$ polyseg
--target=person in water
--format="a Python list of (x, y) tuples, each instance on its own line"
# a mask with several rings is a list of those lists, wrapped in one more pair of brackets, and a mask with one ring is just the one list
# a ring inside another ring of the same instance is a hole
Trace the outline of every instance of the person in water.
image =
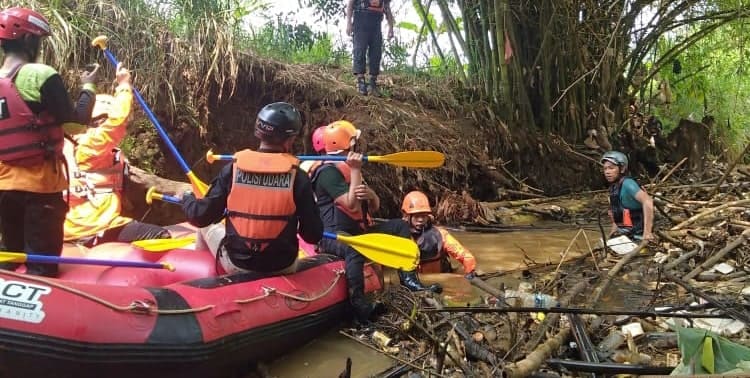
[[(308, 176), (299, 167), (299, 160), (290, 153), (296, 137), (301, 130), (302, 120), (299, 111), (289, 103), (278, 102), (264, 106), (257, 115), (254, 134), (261, 141), (257, 152), (247, 149), (236, 153), (232, 164), (226, 165), (211, 183), (209, 191), (201, 200), (188, 191), (182, 194), (182, 207), (190, 223), (202, 228), (199, 233), (226, 273), (253, 271), (275, 274), (290, 274), (296, 271), (299, 244), (297, 233), (305, 242), (316, 244), (322, 239), (323, 227)], [(218, 223), (226, 217), (226, 224)]]
[(476, 262), (474, 256), (445, 229), (434, 225), (434, 219), (427, 195), (420, 191), (411, 191), (404, 197), (401, 208), (404, 220), (410, 225), (411, 236), (420, 248), (420, 259), (419, 272), (424, 273), (447, 273), (452, 271), (450, 257), (462, 264), (464, 273), (467, 278), (471, 278), (475, 276)]
[(624, 235), (636, 240), (650, 241), (654, 239), (653, 232), (654, 207), (652, 199), (635, 180), (627, 175), (628, 167), (628, 158), (624, 153), (617, 151), (609, 151), (604, 154), (600, 161), (603, 167), (603, 174), (609, 185), (609, 213), (612, 224), (609, 237)]

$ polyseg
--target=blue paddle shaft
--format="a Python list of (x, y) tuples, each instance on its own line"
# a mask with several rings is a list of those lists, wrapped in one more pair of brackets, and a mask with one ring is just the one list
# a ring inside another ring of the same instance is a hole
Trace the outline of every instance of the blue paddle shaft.
[(157, 263), (130, 261), (104, 260), (79, 258), (73, 258), (53, 256), (28, 254), (26, 256), (26, 261), (34, 263), (63, 264), (75, 264), (98, 265), (110, 266), (129, 267), (150, 268), (163, 269), (164, 265)]
[(162, 194), (161, 200), (165, 202), (176, 204), (182, 204), (182, 201), (178, 198), (173, 196), (167, 195)]
[[(348, 156), (339, 155), (304, 155), (296, 157), (301, 161), (346, 161)], [(219, 155), (214, 155), (215, 160), (233, 160), (233, 155), (223, 154)], [(369, 156), (363, 156), (363, 161), (367, 161)]]
[[(155, 127), (158, 133), (178, 162), (184, 173), (188, 174), (191, 170), (182, 157), (176, 147), (172, 142), (159, 122), (137, 89), (133, 87), (132, 90), (137, 100), (149, 119)], [(118, 64), (117, 60), (111, 52), (105, 47), (103, 51), (107, 58), (113, 65), (116, 68)]]
[(337, 234), (332, 232), (327, 232), (327, 231), (323, 233), (323, 236), (324, 238), (336, 240), (337, 238)]

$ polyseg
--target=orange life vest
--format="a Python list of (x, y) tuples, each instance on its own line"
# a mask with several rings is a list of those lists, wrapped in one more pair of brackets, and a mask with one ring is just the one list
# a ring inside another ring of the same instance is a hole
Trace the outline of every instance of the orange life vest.
[(5, 164), (21, 166), (31, 166), (40, 164), (46, 159), (62, 157), (63, 137), (64, 133), (60, 123), (55, 121), (51, 115), (44, 111), (38, 115), (34, 114), (22, 98), (15, 85), (14, 80), (22, 64), (13, 69), (8, 77), (0, 77), (0, 160)]
[(299, 161), (294, 156), (284, 153), (266, 153), (258, 152), (247, 149), (236, 153), (234, 157), (234, 167), (232, 185), (227, 201), (227, 217), (238, 236), (244, 240), (250, 250), (256, 252), (262, 252), (269, 243), (277, 238), (286, 227), (296, 226), (296, 205), (294, 199), (294, 183)]

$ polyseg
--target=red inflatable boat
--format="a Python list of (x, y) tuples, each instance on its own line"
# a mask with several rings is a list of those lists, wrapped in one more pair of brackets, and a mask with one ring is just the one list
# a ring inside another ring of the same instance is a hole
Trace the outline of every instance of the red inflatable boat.
[[(284, 276), (268, 276), (256, 273), (216, 275), (214, 259), (210, 252), (187, 248), (158, 253), (144, 251), (123, 243), (105, 243), (83, 253), (75, 247), (66, 247), (65, 256), (171, 263), (177, 271), (137, 268), (82, 265), (61, 265), (61, 273), (58, 279), (29, 276), (21, 273), (0, 271), (0, 377), (224, 377), (231, 377), (251, 363), (276, 357), (311, 340), (342, 321), (348, 312), (346, 281), (343, 274), (343, 261), (328, 255), (316, 254), (310, 246), (302, 242), (301, 247), (307, 256), (300, 261), (298, 272)], [(371, 266), (365, 270), (367, 292), (381, 289), (381, 279)], [(190, 228), (182, 227), (182, 233), (191, 232)]]

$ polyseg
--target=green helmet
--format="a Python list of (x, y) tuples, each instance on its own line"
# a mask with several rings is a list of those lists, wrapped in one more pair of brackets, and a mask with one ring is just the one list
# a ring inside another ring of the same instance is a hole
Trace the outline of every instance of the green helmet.
[(618, 151), (609, 151), (604, 154), (600, 160), (602, 164), (606, 161), (608, 161), (620, 167), (628, 167), (628, 160), (627, 156), (623, 153)]

